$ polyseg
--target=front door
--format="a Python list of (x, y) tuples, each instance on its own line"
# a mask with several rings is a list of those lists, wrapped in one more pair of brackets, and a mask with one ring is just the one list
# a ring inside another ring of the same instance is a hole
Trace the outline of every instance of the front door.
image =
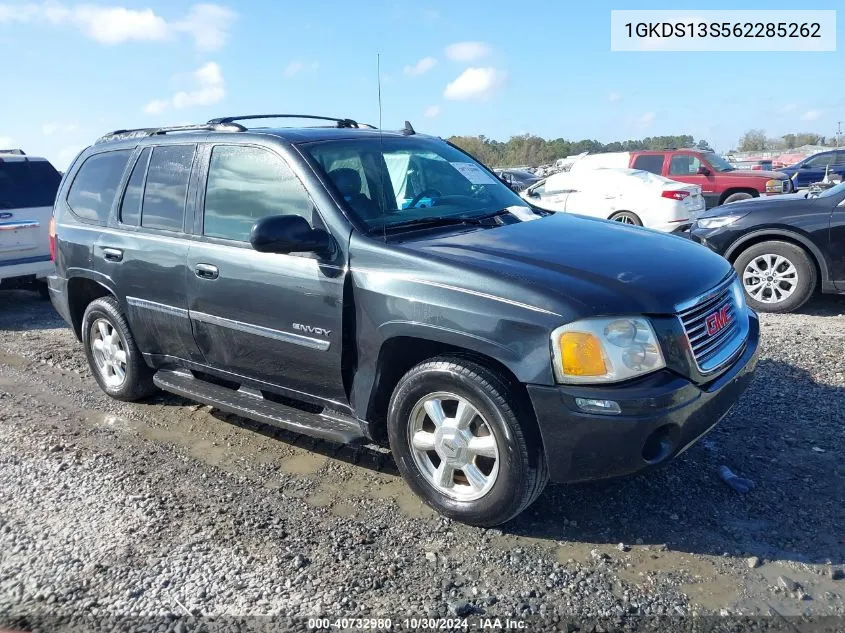
[[(699, 157), (693, 154), (681, 153), (673, 153), (670, 158), (667, 177), (673, 180), (687, 184), (697, 185), (701, 187), (703, 197), (708, 208), (714, 206), (718, 203), (719, 194), (716, 190), (716, 184), (713, 167), (703, 164)], [(702, 173), (702, 166), (709, 172)]]
[(831, 215), (829, 248), (831, 265), (832, 267), (831, 276), (838, 290), (845, 291), (845, 192), (841, 192), (837, 198), (838, 202)]
[(251, 228), (258, 219), (271, 215), (295, 214), (303, 216), (314, 226), (324, 227), (305, 188), (278, 154), (265, 147), (218, 144), (207, 148), (207, 180), (196, 207), (203, 218), (194, 225), (198, 235), (188, 252), (188, 302), (195, 338), (208, 364), (215, 369), (263, 383), (272, 391), (327, 404), (347, 405), (341, 372), (344, 266), (342, 261), (324, 261), (309, 253), (291, 255), (256, 252), (248, 243)]

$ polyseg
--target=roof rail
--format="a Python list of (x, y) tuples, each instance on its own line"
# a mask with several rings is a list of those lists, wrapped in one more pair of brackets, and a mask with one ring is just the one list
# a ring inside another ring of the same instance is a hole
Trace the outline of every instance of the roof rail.
[(151, 128), (123, 129), (113, 131), (100, 137), (95, 143), (99, 143), (118, 140), (147, 137), (158, 135), (163, 135), (172, 132), (207, 131), (230, 132), (242, 132), (247, 130), (244, 126), (234, 123), (208, 123), (206, 124), (198, 124)]
[(348, 118), (337, 118), (313, 115), (291, 114), (259, 114), (255, 115), (249, 115), (226, 117), (211, 119), (207, 124), (230, 124), (239, 121), (259, 119), (280, 118), (291, 118), (321, 120), (335, 122), (337, 128), (357, 128), (361, 127), (356, 121)]
[(24, 155), (25, 155), (25, 152), (21, 149), (0, 149), (0, 154)]

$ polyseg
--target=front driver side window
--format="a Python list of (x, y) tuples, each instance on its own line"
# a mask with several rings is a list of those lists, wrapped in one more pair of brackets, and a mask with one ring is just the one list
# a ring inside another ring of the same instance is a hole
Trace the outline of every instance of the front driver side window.
[(217, 145), (212, 151), (205, 196), (203, 234), (207, 236), (247, 242), (251, 229), (257, 220), (273, 215), (301, 215), (311, 224), (313, 205), (304, 187), (280, 157), (266, 149), (255, 147)]
[(819, 156), (813, 157), (805, 163), (805, 167), (810, 168), (825, 168), (830, 164), (834, 164), (834, 158), (835, 154), (832, 153), (828, 154), (824, 154)]

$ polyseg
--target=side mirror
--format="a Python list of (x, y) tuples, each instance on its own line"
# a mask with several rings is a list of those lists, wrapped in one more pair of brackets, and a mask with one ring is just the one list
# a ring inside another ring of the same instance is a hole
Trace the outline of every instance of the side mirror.
[(697, 173), (700, 175), (709, 176), (711, 173), (710, 169), (709, 169), (705, 166), (701, 165), (699, 168)]
[(313, 229), (304, 217), (296, 215), (277, 215), (263, 218), (253, 225), (250, 235), (250, 242), (253, 248), (259, 252), (286, 254), (297, 252), (313, 252), (323, 255), (329, 255), (333, 249), (331, 236), (325, 231), (320, 229)]

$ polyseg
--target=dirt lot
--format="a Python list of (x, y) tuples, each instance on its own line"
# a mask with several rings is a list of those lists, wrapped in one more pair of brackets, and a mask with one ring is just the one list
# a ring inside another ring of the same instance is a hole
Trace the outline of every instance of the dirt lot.
[[(800, 614), (845, 616), (845, 298), (818, 298), (797, 315), (763, 315), (763, 351), (754, 385), (720, 426), (671, 465), (631, 478), (569, 487), (550, 486), (531, 510), (501, 529), (475, 529), (440, 518), (411, 496), (384, 449), (340, 447), (264, 427), (165, 394), (134, 406), (111, 401), (97, 389), (79, 344), (46, 302), (27, 292), (0, 292), (0, 626), (41, 622), (46, 630), (92, 615), (134, 615), (142, 622), (166, 622), (176, 616), (315, 615), (445, 616), (526, 617), (540, 631), (570, 616)], [(757, 484), (747, 495), (736, 493), (717, 476), (722, 464)]]

